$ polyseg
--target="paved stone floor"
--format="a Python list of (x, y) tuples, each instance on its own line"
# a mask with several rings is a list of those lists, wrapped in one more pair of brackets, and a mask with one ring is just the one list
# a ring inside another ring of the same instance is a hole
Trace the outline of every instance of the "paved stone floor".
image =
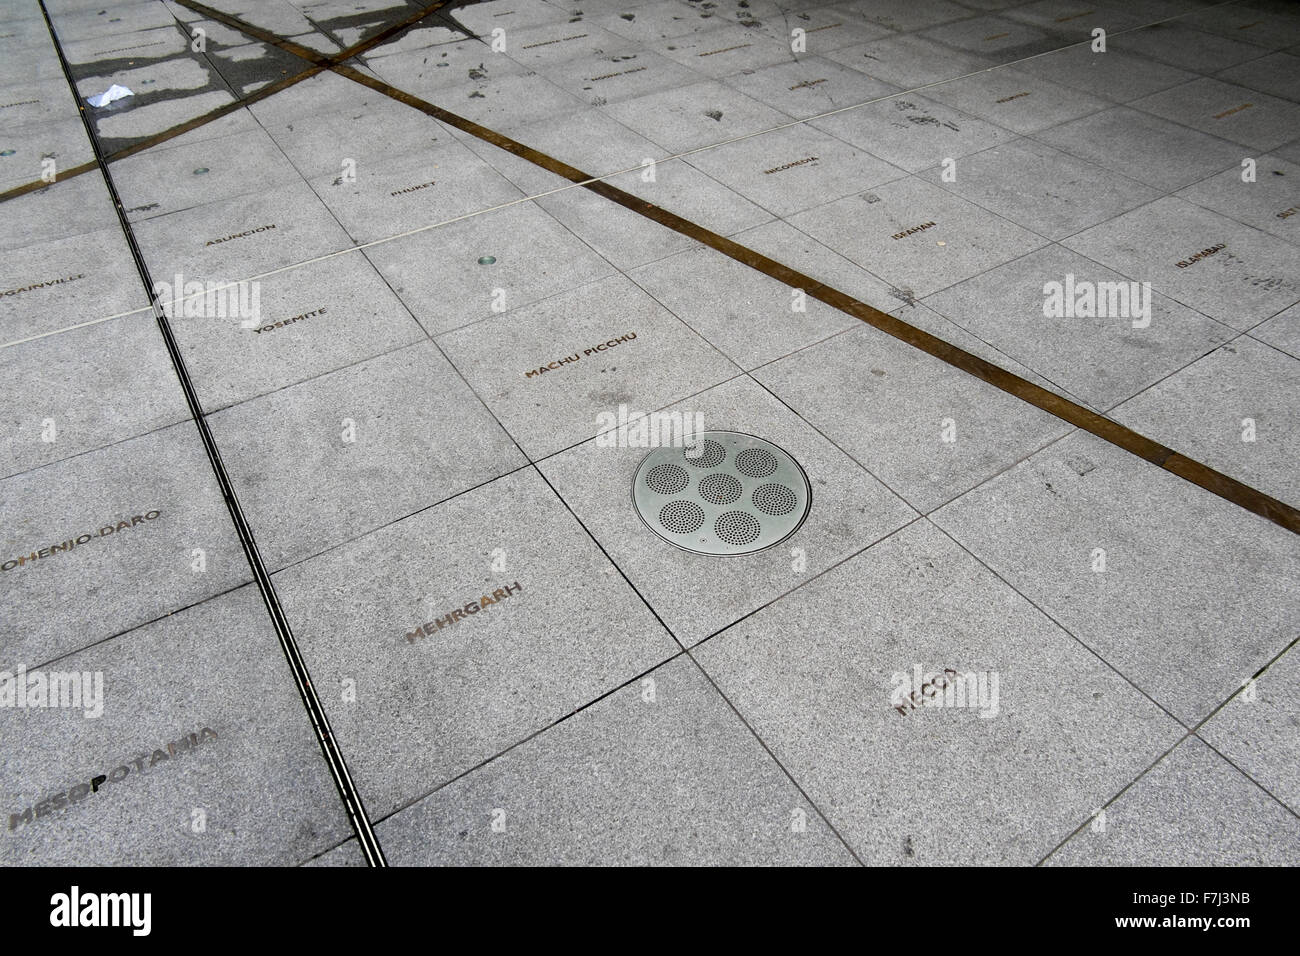
[[(507, 0), (439, 6), (393, 0), (2, 0), (0, 19), (0, 667), (1, 863), (364, 865), (376, 846), (391, 864), (1300, 864), (1300, 528), (1300, 3), (1169, 0)], [(678, 550), (637, 520), (629, 490), (645, 448), (619, 415), (757, 434), (796, 457), (814, 488), (808, 521), (774, 549), (727, 559)], [(1106, 437), (1114, 422), (1279, 503), (1273, 515)], [(1010, 373), (990, 383), (886, 330), (877, 309)], [(556, 159), (623, 192), (575, 186)], [(78, 110), (117, 83), (130, 97)]]

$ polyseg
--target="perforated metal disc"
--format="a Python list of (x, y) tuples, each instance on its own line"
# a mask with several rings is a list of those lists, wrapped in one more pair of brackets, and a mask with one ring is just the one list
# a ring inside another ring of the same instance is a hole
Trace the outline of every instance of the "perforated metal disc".
[(696, 553), (714, 555), (744, 555), (772, 547), (790, 536), (803, 524), (811, 505), (811, 487), (801, 466), (781, 448), (755, 436), (737, 432), (710, 431), (691, 436), (686, 445), (656, 448), (641, 461), (633, 480), (632, 497), (635, 510), (649, 529), (677, 547)]

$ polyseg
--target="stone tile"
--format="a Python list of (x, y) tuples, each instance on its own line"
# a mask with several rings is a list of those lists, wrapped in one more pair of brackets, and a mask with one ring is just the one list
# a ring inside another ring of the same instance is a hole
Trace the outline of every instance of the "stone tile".
[(1187, 18), (1187, 23), (1199, 29), (1258, 45), (1268, 49), (1280, 49), (1300, 42), (1300, 17), (1295, 16), (1296, 8), (1288, 3), (1285, 8), (1287, 15), (1263, 13), (1258, 9), (1245, 4), (1214, 7), (1194, 13)]
[[(620, 50), (635, 50), (639, 47), (626, 38), (587, 21), (550, 23), (531, 28), (513, 31), (506, 52), (509, 57), (526, 69), (545, 70), (552, 67), (563, 68), (565, 64), (601, 54), (610, 54)], [(439, 57), (443, 51), (441, 47), (437, 52)]]
[(1289, 144), (1274, 151), (1274, 155), (1293, 162), (1300, 160), (1300, 139)]
[[(796, 269), (813, 280), (843, 292), (884, 311), (889, 311), (915, 304), (906, 291), (891, 286), (863, 267), (851, 261), (782, 220), (777, 220), (735, 235), (735, 240), (749, 248), (778, 262)], [(789, 288), (780, 302), (781, 312), (792, 311), (794, 293)], [(817, 300), (809, 299), (805, 303), (811, 315)], [(720, 301), (716, 308), (724, 309)]]
[(414, 11), (401, 0), (312, 0), (302, 5), (313, 23), (345, 44), (353, 44), (366, 40), (391, 23), (410, 15)]
[(1059, 32), (1049, 31), (1029, 24), (991, 15), (985, 15), (937, 26), (923, 32), (923, 36), (976, 55), (990, 58), (999, 63), (1007, 63), (1053, 50), (1072, 42)]
[(703, 81), (701, 74), (659, 52), (642, 48), (626, 46), (627, 40), (605, 50), (540, 67), (542, 74), (555, 85), (592, 106), (601, 106)]
[(265, 190), (271, 187), (297, 182), (300, 177), (273, 140), (267, 134), (243, 131), (227, 136), (160, 151), (147, 151), (117, 162), (112, 169), (113, 180), (130, 219), (136, 221)]
[(690, 155), (685, 160), (775, 215), (784, 216), (906, 176), (904, 171), (880, 160), (865, 151), (804, 125), (783, 129)]
[(563, 90), (538, 73), (500, 77), (491, 76), (446, 89), (436, 97), (437, 105), (491, 129), (505, 131), (518, 126), (547, 119), (556, 119), (581, 109), (587, 104), (581, 99)]
[(1033, 75), (1119, 103), (1126, 103), (1195, 78), (1195, 74), (1122, 50), (1109, 48), (1103, 53), (1094, 52), (1090, 44), (1071, 47), (1025, 61), (1015, 67), (1018, 71)]
[(51, 14), (60, 43), (69, 43), (135, 32), (140, 30), (170, 25), (173, 21), (172, 15), (164, 5), (154, 2), (139, 2), (112, 5), (111, 13), (105, 9)]
[[(315, 681), (321, 686), (328, 715), (369, 813), (379, 819), (550, 725), (677, 652), (677, 646), (538, 475), (530, 468), (480, 487), (275, 576), (275, 582)], [(344, 701), (339, 690), (351, 680), (356, 701)], [(413, 549), (426, 556), (415, 563), (400, 556)], [(454, 606), (458, 618), (438, 629), (437, 620), (450, 617)], [(459, 611), (472, 603), (478, 609), (470, 615)], [(483, 520), (508, 513), (510, 521)]]
[[(605, 176), (619, 171), (636, 170), (639, 177), (644, 165), (664, 157), (664, 150), (595, 107), (551, 121), (530, 124), (511, 131), (511, 138), (517, 141), (576, 168), (592, 177)], [(489, 143), (469, 137), (465, 144), (530, 196), (573, 185), (572, 181)], [(690, 175), (694, 171), (681, 165), (672, 168), (683, 170), (682, 175)], [(665, 165), (663, 170), (655, 170), (656, 177), (671, 168)]]
[(1205, 77), (1135, 101), (1134, 106), (1218, 137), (1256, 149), (1267, 150), (1287, 143), (1300, 122), (1300, 105), (1243, 87)]
[(1003, 68), (998, 70), (949, 81), (927, 92), (932, 98), (1019, 133), (1026, 134), (1057, 125), (1106, 108), (1112, 104), (1107, 101), (1080, 91), (1066, 88), (1028, 73), (1011, 68)]
[[(1034, 607), (927, 522), (915, 523), (695, 649), (695, 658), (868, 865), (1030, 864), (1050, 851), (1060, 830), (1070, 827), (1145, 767), (1178, 737), (1177, 725)], [(954, 688), (949, 707), (906, 707), (909, 692), (924, 698), (926, 681), (946, 667), (984, 682), (984, 698), (961, 707)], [(912, 687), (919, 668), (922, 687)]]
[(976, 336), (924, 304), (914, 301), (895, 310), (893, 314), (911, 326), (925, 331), (942, 340), (980, 357), (1005, 370), (1080, 404), (1084, 404), (1083, 400), (1068, 389), (1047, 379), (1036, 371), (1018, 362), (996, 346)]
[(670, 3), (643, 3), (629, 2), (606, 9), (583, 3), (576, 8), (594, 14), (588, 22), (643, 45), (649, 45), (661, 40), (688, 36), (713, 29), (719, 25), (710, 12), (702, 12), (684, 4)]
[(1300, 58), (1291, 53), (1279, 52), (1229, 68), (1216, 75), (1217, 79), (1293, 101), (1300, 100)]
[(1117, 297), (1115, 310), (1108, 292), (1103, 292), (1105, 315), (1047, 315), (1047, 283), (1060, 283), (1063, 305), (1067, 286), (1075, 291), (1069, 298), (1078, 306), (1087, 282), (1095, 295), (1101, 283), (1125, 282), (1125, 277), (1054, 244), (926, 298), (924, 302), (970, 333), (1042, 375), (1053, 390), (1072, 396), (1096, 409), (1106, 410), (1205, 354), (1232, 337), (1231, 329), (1160, 294), (1141, 295), (1141, 305), (1150, 305), (1150, 324), (1129, 287), (1129, 306), (1126, 314), (1112, 314), (1123, 309), (1123, 299)]
[(53, 52), (53, 48), (48, 27), (38, 8), (34, 10), (28, 9), (33, 15), (21, 17), (7, 15), (4, 24), (4, 35), (0, 37), (0, 53), (4, 54), (6, 61), (23, 53), (38, 55), (43, 59), (49, 59)]
[[(593, 108), (560, 121), (529, 125), (513, 132), (513, 138), (571, 165), (593, 177), (604, 177), (610, 184), (721, 233), (730, 234), (771, 219), (773, 215), (685, 161), (659, 161), (664, 150)], [(478, 153), (527, 194), (540, 196), (555, 190), (567, 190), (555, 197), (558, 201), (547, 207), (557, 218), (585, 240), (590, 241), (587, 230), (563, 213), (581, 202), (571, 181), (487, 144), (479, 144)], [(599, 219), (591, 224), (601, 232), (612, 232), (616, 238), (596, 244), (604, 255), (612, 248), (622, 252), (639, 241), (625, 232), (645, 229), (639, 225), (650, 221), (631, 213), (632, 226), (625, 228), (621, 208), (602, 198), (594, 206), (610, 219), (603, 227)]]
[(717, 82), (707, 82), (670, 90), (612, 104), (603, 108), (615, 119), (673, 154), (730, 140), (737, 137), (769, 129), (790, 122), (790, 117)]
[[(797, 4), (800, 9), (791, 9), (787, 16), (784, 11), (763, 14), (761, 22), (752, 29), (781, 39), (793, 47), (795, 29), (803, 30), (803, 54), (819, 57), (826, 56), (836, 50), (893, 35), (889, 27), (865, 21), (845, 6), (820, 6), (813, 0), (807, 3)], [(755, 4), (750, 0), (750, 9)]]
[[(286, 0), (225, 0), (220, 7), (222, 12), (277, 35), (289, 37), (315, 30), (314, 26), (298, 8)], [(201, 18), (201, 14), (175, 3), (168, 3), (168, 7), (176, 18), (186, 22)]]
[(0, 192), (41, 179), (49, 167), (44, 164), (48, 158), (54, 161), (53, 171), (56, 177), (62, 171), (94, 160), (94, 153), (86, 134), (84, 125), (78, 117), (65, 120), (45, 121), (22, 127), (8, 127), (0, 132)]
[(900, 289), (908, 290), (917, 299), (994, 267), (1045, 244), (1045, 240), (942, 189), (913, 177), (877, 186), (873, 191), (833, 202), (789, 217), (789, 223)]
[(6, 225), (0, 229), (0, 249), (7, 259), (28, 247), (117, 227), (118, 221), (101, 175), (92, 173), (53, 183), (35, 192), (4, 202)]
[(234, 95), (224, 90), (208, 90), (174, 98), (161, 98), (149, 103), (143, 103), (121, 111), (113, 111), (96, 118), (96, 132), (104, 149), (110, 152), (133, 145), (142, 139), (175, 127), (220, 108), (229, 106), (234, 100)]
[(1112, 414), (1120, 422), (1219, 471), (1293, 505), (1300, 506), (1300, 407), (1300, 360), (1243, 335), (1117, 407)]
[[(0, 338), (6, 343), (133, 310), (145, 308), (147, 315), (152, 315), (143, 285), (119, 226), (115, 222), (112, 227), (64, 238), (17, 245), (0, 258)], [(52, 188), (60, 189), (70, 185), (66, 183)]]
[(697, 225), (725, 236), (774, 219), (771, 212), (681, 159), (656, 163), (653, 181), (645, 182), (644, 170), (630, 171), (607, 177), (605, 181), (616, 188), (644, 199)]
[[(777, 547), (753, 554), (728, 558), (700, 555), (680, 550), (649, 531), (629, 504), (629, 488), (637, 467), (648, 449), (640, 447), (600, 447), (591, 441), (540, 463), (539, 468), (638, 591), (682, 644), (691, 645), (731, 624), (915, 518), (911, 509), (753, 380), (743, 376), (664, 410), (664, 414), (678, 413), (685, 422), (701, 421), (704, 429), (733, 430), (755, 435), (784, 449), (806, 470), (813, 492), (811, 511), (801, 529)], [(650, 410), (634, 407), (631, 414)]]
[(386, 56), (419, 51), (428, 51), (447, 44), (460, 41), (473, 42), (466, 39), (466, 31), (453, 29), (443, 15), (436, 13), (402, 33), (367, 51), (364, 55), (364, 59), (371, 63)]
[(1245, 171), (1242, 167), (1233, 168), (1181, 190), (1177, 196), (1247, 225), (1295, 243), (1300, 241), (1300, 165), (1275, 156), (1264, 156), (1256, 160), (1254, 182), (1243, 182)]
[(791, 116), (802, 119), (865, 103), (897, 92), (896, 88), (831, 60), (813, 56), (804, 56), (798, 60), (729, 76), (724, 82), (758, 101), (781, 110)]
[(1111, 9), (1117, 8), (1130, 12), (1147, 22), (1184, 16), (1195, 11), (1196, 8), (1202, 5), (1202, 0), (1099, 0), (1098, 5)]
[[(232, 90), (207, 55), (192, 49), (193, 39), (189, 32), (174, 22), (161, 28), (106, 37), (71, 45), (66, 50), (79, 96), (83, 98), (102, 92), (114, 83), (132, 90), (132, 96), (100, 107), (87, 107), (86, 115), (99, 126), (138, 121), (144, 114), (166, 112), (159, 108), (172, 100), (182, 105), (192, 94), (202, 92), (232, 94)], [(295, 73), (307, 65), (297, 58)]]
[(450, 497), (522, 465), (525, 460), (431, 342), (408, 347), (214, 413), (208, 419), (267, 566), (273, 570), (297, 562)]
[(1179, 719), (1191, 724), (1206, 716), (1294, 637), (1294, 622), (1300, 601), (1291, 582), (1300, 566), (1300, 546), (1295, 535), (1091, 435), (1077, 431), (936, 512), (931, 518), (1012, 586)]
[(1300, 359), (1300, 304), (1282, 312), (1251, 330), (1252, 336)]
[(357, 104), (352, 108), (302, 116), (289, 116), (274, 124), (268, 123), (267, 131), (297, 170), (305, 177), (339, 176), (348, 169), (344, 162), (352, 160), (358, 177), (384, 171), (395, 158), (421, 154), (454, 144), (456, 140), (441, 123), (406, 105), (386, 98)]
[(184, 32), (191, 40), (196, 39), (194, 31), (201, 28), (204, 32), (204, 42), (209, 53), (218, 53), (251, 44), (249, 34), (214, 20), (207, 19), (197, 12), (167, 0), (163, 1), (180, 23)]
[(916, 510), (925, 514), (1023, 459), (1041, 447), (1072, 430), (1072, 426), (878, 330), (861, 326), (759, 369), (754, 376), (808, 422), (846, 451)]
[[(428, 333), (434, 335), (526, 305), (612, 274), (615, 269), (533, 203), (523, 203), (368, 248), (363, 252)], [(442, 262), (445, 268), (429, 269), (430, 261)]]
[[(522, 40), (510, 34), (506, 52), (499, 52), (480, 40), (467, 40), (384, 55), (367, 54), (367, 62), (380, 78), (415, 96), (437, 102), (451, 89), (473, 81), (486, 87), (489, 82), (528, 73), (530, 68), (522, 65), (507, 53), (517, 47)], [(403, 104), (389, 101), (408, 110)]]
[(1011, 139), (1013, 135), (1001, 128), (921, 96), (906, 94), (899, 97), (812, 121), (809, 125), (844, 140), (910, 172), (915, 172), (941, 163), (944, 159), (961, 157)]
[(247, 96), (273, 83), (302, 73), (310, 65), (297, 56), (265, 43), (244, 43), (238, 46), (223, 48), (209, 44), (207, 54), (209, 61), (227, 86), (239, 96)]
[(490, 0), (488, 2), (459, 7), (454, 12), (455, 22), (469, 29), (476, 36), (490, 36), (493, 29), (502, 28), (512, 31), (567, 20), (569, 16), (554, 5), (540, 0)]
[[(1300, 286), (1295, 277), (1295, 250), (1291, 244), (1177, 198), (1167, 197), (1064, 240), (1066, 246), (1142, 281), (1150, 281), (1154, 289), (1233, 327), (1245, 329), (1300, 299)], [(1223, 247), (1200, 259), (1190, 258), (1218, 247)]]
[(0, 351), (0, 375), (8, 384), (10, 397), (6, 416), (0, 420), (1, 478), (188, 419), (190, 414), (151, 312), (52, 336)]
[[(859, 320), (812, 298), (796, 299), (792, 288), (714, 250), (702, 247), (655, 262), (630, 272), (629, 277), (740, 366), (749, 370), (797, 349), (859, 324)], [(803, 272), (813, 262), (823, 271), (811, 277), (821, 280), (829, 267), (838, 281), (835, 286), (858, 295), (866, 285), (873, 290), (872, 300), (896, 308), (898, 303), (886, 303), (887, 291), (883, 283), (786, 224), (779, 222), (737, 235), (736, 240)], [(795, 312), (796, 301), (804, 308)]]
[(1293, 648), (1260, 675), (1236, 697), (1198, 729), (1198, 735), (1294, 811), (1300, 806), (1300, 738), (1294, 731), (1299, 719), (1293, 687), (1300, 665), (1300, 657)]
[[(950, 168), (936, 167), (921, 174), (921, 178), (938, 185), (978, 205), (1050, 239), (1059, 240), (1160, 197), (1155, 189), (1076, 158), (1031, 139), (1019, 139), (961, 159)], [(955, 174), (955, 181), (945, 182), (945, 175)]]
[[(205, 119), (203, 123), (187, 131), (148, 148), (149, 152), (160, 152), (186, 147), (238, 133), (259, 135), (265, 132), (248, 108), (240, 108), (215, 119)], [(118, 146), (105, 146), (111, 149), (119, 149), (124, 142), (118, 141)], [(137, 141), (131, 140), (124, 145), (132, 145)], [(110, 158), (109, 163), (120, 161)], [(111, 151), (108, 156), (114, 155)]]
[(341, 43), (317, 30), (313, 30), (308, 32), (292, 34), (287, 38), (299, 45), (320, 53), (332, 54), (340, 51), (344, 47)]
[[(791, 3), (780, 0), (746, 0), (747, 5), (742, 6), (740, 0), (722, 0), (713, 7), (705, 8), (701, 2), (698, 7), (702, 23), (714, 25), (709, 29), (715, 29), (720, 25), (734, 22), (748, 29), (783, 38), (789, 35), (784, 23), (785, 18), (797, 11), (804, 12), (809, 8), (820, 7), (827, 0), (795, 0)], [(685, 0), (690, 9), (697, 7), (696, 0)], [(843, 20), (848, 14), (841, 10), (836, 13)], [(865, 27), (879, 32), (879, 27)], [(709, 15), (707, 20), (703, 14)]]
[(258, 317), (245, 319), (232, 311), (227, 315), (183, 315), (165, 300), (172, 328), (205, 412), (212, 412), (425, 339), (424, 331), (360, 253), (356, 253), (280, 273), (258, 283)]
[(1099, 27), (1113, 34), (1142, 24), (1143, 20), (1137, 11), (1124, 12), (1114, 9), (1099, 10), (1096, 6), (1076, 0), (1039, 0), (1026, 4), (1014, 4), (1002, 14), (1008, 19), (1034, 25), (1050, 33), (1062, 35), (1069, 42), (1079, 42), (1092, 39), (1092, 30)]
[(1118, 36), (1108, 43), (1116, 49), (1199, 73), (1214, 73), (1259, 56), (1260, 48), (1252, 44), (1199, 30), (1187, 22), (1177, 21), (1157, 24)]
[(354, 243), (307, 184), (299, 182), (264, 191), (188, 209), (140, 222), (133, 229), (141, 249), (156, 280), (181, 273), (188, 280), (230, 282), (245, 279), (351, 247)]
[[(598, 196), (584, 188), (573, 188), (537, 199), (535, 203), (618, 269), (626, 270), (680, 251), (701, 247), (698, 242)], [(712, 194), (728, 203), (739, 202), (745, 204), (735, 208), (744, 214), (753, 207), (736, 194), (719, 186)], [(681, 169), (672, 173), (674, 182), (680, 177), (690, 183), (695, 169), (677, 161)], [(758, 216), (737, 217), (737, 228), (752, 224)], [(727, 211), (726, 207), (712, 210), (715, 223), (719, 213)], [(620, 188), (631, 185), (628, 176), (620, 180)], [(670, 165), (662, 162), (660, 168)]]
[(436, 338), (438, 343), (522, 449), (535, 460), (597, 435), (600, 413), (617, 412), (620, 405), (646, 410), (659, 408), (728, 379), (740, 370), (656, 301), (622, 275), (602, 279)]
[(970, 10), (948, 0), (937, 0), (923, 4), (902, 0), (857, 0), (842, 5), (844, 9), (854, 13), (867, 21), (898, 31), (909, 31), (970, 17)]
[[(339, 111), (361, 112), (372, 109), (381, 110), (396, 101), (363, 85), (332, 72), (324, 72), (249, 106), (248, 110), (271, 135), (279, 140), (280, 129), (300, 121), (311, 123), (318, 122), (320, 117)], [(329, 110), (322, 110), (322, 104), (328, 104)], [(417, 115), (416, 111), (408, 109), (410, 115)]]
[(1034, 138), (1079, 157), (1165, 191), (1175, 190), (1231, 166), (1239, 167), (1243, 151), (1241, 147), (1218, 138), (1195, 132), (1185, 127), (1133, 109), (1117, 107), (1035, 134)]
[(861, 71), (872, 77), (906, 90), (993, 67), (993, 60), (960, 51), (918, 35), (906, 33), (834, 50), (825, 54), (827, 58)]
[(488, 164), (458, 142), (383, 165), (370, 164), (364, 169), (358, 168), (355, 182), (347, 182), (335, 172), (311, 181), (311, 186), (357, 242), (369, 242), (445, 221), (520, 198), (521, 192)]
[[(646, 686), (638, 681), (380, 824), (377, 831), (392, 865), (842, 865), (854, 862), (850, 854), (690, 661), (679, 658), (653, 672), (654, 700), (645, 701)], [(504, 824), (504, 831), (493, 830), (494, 818)]]
[[(0, 843), (0, 858), (9, 864), (83, 866), (164, 865), (289, 865), (300, 863), (346, 836), (351, 829), (259, 594), (251, 584), (56, 662), (50, 670), (102, 673), (103, 709), (100, 717), (88, 720), (83, 710), (2, 710), (0, 720), (7, 743), (5, 802), (11, 813), (56, 805), (48, 815), (22, 823)], [(89, 793), (93, 776), (109, 777)]]
[(796, 57), (788, 37), (775, 37), (747, 28), (739, 23), (719, 25), (703, 32), (653, 44), (651, 49), (706, 77), (721, 78), (746, 70), (757, 70), (774, 64), (792, 62)]
[[(0, 668), (12, 671), (15, 665), (35, 666), (223, 592), (250, 579), (250, 572), (204, 450), (192, 423), (184, 423), (5, 479), (0, 485), (7, 614), (0, 624), (4, 650)], [(72, 549), (52, 551), (70, 542)]]
[(1058, 866), (1294, 866), (1300, 859), (1300, 821), (1215, 752), (1194, 737), (1189, 737), (1105, 810), (1105, 830), (1098, 832), (1089, 827), (1074, 836), (1046, 862)]
[[(3, 28), (10, 33), (9, 39), (0, 33), (0, 88), (18, 86), (34, 80), (45, 80), (64, 79), (61, 63), (54, 52), (42, 19), (38, 21), (41, 31), (45, 33), (45, 39), (33, 45), (15, 46), (21, 42), (21, 37), (13, 33), (12, 24)], [(6, 97), (6, 103), (15, 102)]]

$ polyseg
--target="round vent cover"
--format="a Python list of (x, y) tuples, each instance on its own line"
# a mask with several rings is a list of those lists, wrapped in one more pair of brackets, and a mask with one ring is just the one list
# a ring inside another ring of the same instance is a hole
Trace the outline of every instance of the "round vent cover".
[(803, 470), (791, 456), (768, 441), (743, 433), (711, 430), (691, 437), (684, 446), (657, 447), (642, 460), (633, 479), (632, 498), (638, 515), (650, 530), (679, 548), (696, 553), (714, 555), (746, 555), (772, 547), (792, 535), (803, 524), (811, 505), (811, 487)]

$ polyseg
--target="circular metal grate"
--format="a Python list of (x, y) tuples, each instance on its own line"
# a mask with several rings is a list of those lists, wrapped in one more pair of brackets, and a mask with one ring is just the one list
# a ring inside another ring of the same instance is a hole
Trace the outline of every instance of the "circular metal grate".
[(733, 546), (741, 546), (746, 545), (757, 539), (761, 531), (761, 526), (757, 518), (747, 512), (737, 511), (723, 513), (714, 523), (714, 531), (721, 540)]
[(797, 497), (794, 491), (785, 485), (771, 483), (765, 484), (754, 490), (751, 499), (755, 507), (764, 514), (774, 516), (789, 514), (794, 508), (797, 502)]
[(743, 489), (740, 481), (731, 475), (723, 472), (714, 472), (701, 479), (698, 488), (700, 497), (713, 504), (729, 504), (740, 498)]
[(700, 554), (736, 555), (756, 552), (776, 545), (796, 532), (806, 518), (811, 505), (811, 488), (804, 471), (790, 455), (770, 442), (744, 433), (713, 431), (698, 435), (686, 445), (654, 449), (641, 461), (633, 480), (633, 504), (640, 518), (652, 531), (678, 547)]
[(739, 452), (736, 457), (736, 466), (738, 471), (747, 476), (758, 478), (769, 476), (778, 468), (778, 461), (776, 456), (764, 449), (758, 448), (748, 448)]
[(714, 468), (726, 458), (726, 452), (723, 446), (713, 439), (705, 438), (704, 439), (688, 444), (682, 449), (682, 456), (687, 463), (700, 468)]
[(660, 494), (673, 495), (683, 490), (689, 483), (690, 477), (686, 469), (676, 464), (664, 463), (651, 468), (646, 477), (646, 482), (649, 488)]
[(675, 534), (691, 533), (697, 530), (703, 525), (705, 517), (703, 509), (696, 502), (678, 500), (667, 503), (660, 512), (659, 519), (663, 526)]

